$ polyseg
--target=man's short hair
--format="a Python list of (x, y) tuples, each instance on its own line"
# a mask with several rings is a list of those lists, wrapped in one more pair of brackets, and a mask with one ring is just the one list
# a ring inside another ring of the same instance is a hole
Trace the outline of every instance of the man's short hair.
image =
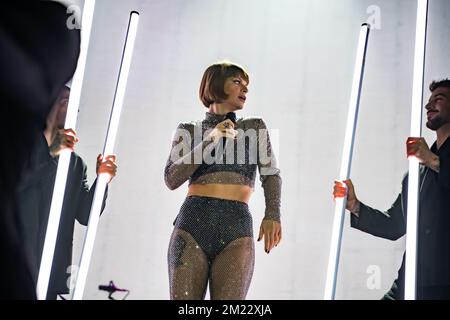
[(199, 95), (202, 102), (204, 106), (208, 108), (213, 103), (219, 103), (227, 99), (227, 94), (225, 94), (224, 89), (225, 80), (230, 77), (241, 76), (248, 84), (249, 80), (249, 76), (243, 67), (237, 64), (227, 61), (223, 61), (214, 64), (208, 67), (205, 71), (202, 78), (200, 86)]
[(438, 88), (442, 87), (449, 88), (450, 90), (450, 79), (442, 79), (444, 80), (434, 81), (432, 82), (429, 87), (430, 91), (432, 92)]

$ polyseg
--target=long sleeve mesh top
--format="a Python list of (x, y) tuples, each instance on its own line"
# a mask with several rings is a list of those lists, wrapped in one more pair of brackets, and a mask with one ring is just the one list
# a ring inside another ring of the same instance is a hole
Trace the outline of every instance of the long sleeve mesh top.
[(189, 179), (189, 184), (226, 184), (247, 185), (254, 189), (256, 173), (256, 168), (258, 168), (265, 198), (265, 219), (280, 221), (280, 209), (282, 180), (272, 148), (268, 131), (264, 122), (261, 118), (238, 118), (235, 125), (238, 134), (236, 139), (221, 139), (226, 143), (220, 142), (215, 143), (207, 138), (210, 131), (214, 129), (217, 124), (225, 120), (225, 116), (206, 112), (205, 120), (179, 124), (173, 138), (171, 152), (164, 171), (166, 185), (173, 191)]

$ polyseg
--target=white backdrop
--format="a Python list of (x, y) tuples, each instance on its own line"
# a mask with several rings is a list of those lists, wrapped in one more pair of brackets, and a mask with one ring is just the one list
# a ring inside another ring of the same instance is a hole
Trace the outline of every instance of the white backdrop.
[[(179, 122), (203, 118), (205, 110), (198, 98), (198, 86), (204, 70), (209, 64), (226, 58), (248, 67), (251, 78), (247, 103), (240, 116), (256, 115), (263, 117), (270, 128), (279, 130), (278, 155), (283, 181), (282, 208), (283, 242), (268, 255), (258, 242), (254, 275), (247, 299), (322, 299), (324, 289), (334, 205), (331, 194), (333, 181), (338, 175), (352, 75), (360, 24), (375, 17), (380, 29), (371, 32), (355, 148), (352, 175), (358, 197), (368, 204), (381, 209), (388, 209), (400, 190), (400, 181), (407, 167), (404, 142), (409, 133), (416, 4), (413, 0), (115, 0), (97, 0), (77, 130), (80, 140), (76, 150), (88, 164), (90, 182), (95, 178), (95, 158), (102, 148), (111, 106), (130, 10), (142, 13), (117, 142), (118, 174), (110, 186), (107, 208), (101, 218), (85, 294), (85, 299), (106, 299), (106, 293), (98, 291), (98, 285), (114, 281), (117, 286), (132, 290), (129, 299), (169, 299), (166, 253), (173, 221), (187, 192), (187, 185), (171, 192), (164, 184), (163, 173), (173, 131)], [(345, 225), (337, 292), (337, 299), (379, 299), (390, 287), (397, 274), (404, 248), (404, 238), (394, 242), (377, 238), (350, 228), (347, 215)], [(450, 3), (446, 0), (430, 0), (426, 82), (450, 76), (449, 44), (450, 24)], [(256, 233), (264, 212), (263, 193), (259, 181), (250, 204)], [(77, 226), (73, 263), (77, 263), (85, 228)], [(424, 134), (431, 145), (435, 136), (425, 128)]]

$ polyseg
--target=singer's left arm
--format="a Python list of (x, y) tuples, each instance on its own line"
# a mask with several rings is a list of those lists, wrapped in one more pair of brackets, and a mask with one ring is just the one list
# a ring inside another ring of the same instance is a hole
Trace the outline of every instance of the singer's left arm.
[(280, 209), (281, 205), (281, 195), (282, 181), (274, 152), (273, 152), (269, 134), (266, 125), (262, 119), (256, 119), (256, 123), (258, 142), (258, 167), (260, 175), (260, 180), (264, 189), (265, 205), (265, 212), (263, 220), (261, 224), (258, 240), (261, 240), (264, 236), (265, 244), (265, 250), (268, 254), (272, 248), (278, 245), (282, 238), (281, 217)]

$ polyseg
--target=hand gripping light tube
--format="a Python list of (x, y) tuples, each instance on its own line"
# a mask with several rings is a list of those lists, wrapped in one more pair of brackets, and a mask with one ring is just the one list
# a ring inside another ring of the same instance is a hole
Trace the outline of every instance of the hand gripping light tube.
[[(365, 63), (370, 27), (367, 23), (361, 26), (355, 65), (352, 88), (349, 106), (343, 151), (339, 179), (343, 181), (348, 179), (350, 174), (352, 156), (359, 106)], [(346, 197), (342, 198), (336, 198), (336, 202), (331, 241), (324, 298), (326, 300), (331, 300), (335, 298), (336, 285), (343, 226), (346, 203)]]
[[(40, 301), (46, 299), (51, 270), (61, 214), (67, 178), (69, 164), (71, 155), (71, 151), (66, 149), (60, 152), (51, 205), (45, 238), (37, 284), (37, 297)], [(95, 5), (95, 0), (85, 0), (82, 17), (81, 34), (80, 52), (75, 73), (73, 78), (65, 123), (65, 129), (75, 128), (76, 124), (82, 87), (91, 30)]]
[[(103, 151), (104, 156), (113, 154), (123, 103), (125, 95), (128, 76), (131, 64), (134, 47), (139, 21), (139, 13), (132, 11), (130, 16), (126, 38), (122, 58), (112, 109), (107, 132), (106, 139)], [(109, 176), (103, 173), (98, 177), (89, 219), (88, 227), (83, 247), (73, 296), (73, 300), (81, 300), (83, 295), (86, 280), (93, 249), (101, 208), (103, 201), (106, 187)]]
[[(407, 214), (406, 245), (405, 284), (405, 300), (416, 300), (416, 286), (417, 236), (418, 208), (419, 160), (414, 157), (409, 157), (408, 193)], [(420, 137), (422, 132), (422, 114), (423, 92), (425, 62), (426, 40), (428, 5), (428, 0), (418, 0), (416, 30), (414, 70), (411, 118), (411, 137)]]

